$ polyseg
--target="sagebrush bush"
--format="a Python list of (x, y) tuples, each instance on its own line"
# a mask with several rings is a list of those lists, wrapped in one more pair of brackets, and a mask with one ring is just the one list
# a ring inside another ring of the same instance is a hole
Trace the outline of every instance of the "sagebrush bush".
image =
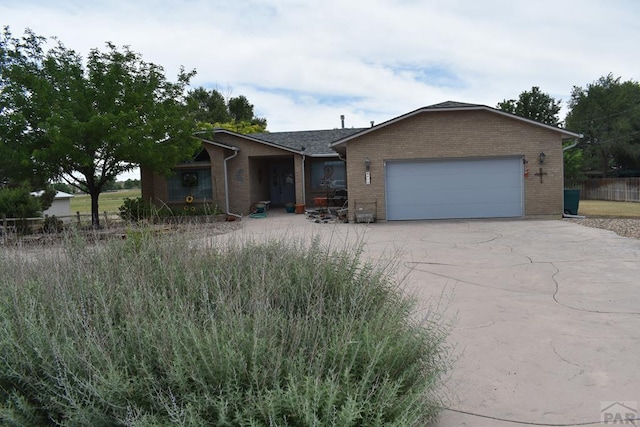
[(151, 218), (154, 211), (152, 204), (141, 197), (135, 198), (125, 198), (122, 205), (119, 208), (119, 215), (124, 221), (135, 222)]
[(444, 341), (447, 330), (436, 315), (424, 322), (416, 322), (413, 303), (398, 290), (388, 273), (362, 261), (357, 249), (329, 250), (316, 243), (249, 242), (217, 248), (199, 247), (183, 238), (163, 238), (143, 231), (133, 240), (109, 242), (103, 246), (88, 246), (71, 237), (61, 252), (22, 255), (0, 254), (0, 320), (0, 420), (2, 425), (125, 426), (177, 425), (254, 426), (329, 426), (422, 425), (437, 414), (439, 405), (439, 381), (450, 363)]

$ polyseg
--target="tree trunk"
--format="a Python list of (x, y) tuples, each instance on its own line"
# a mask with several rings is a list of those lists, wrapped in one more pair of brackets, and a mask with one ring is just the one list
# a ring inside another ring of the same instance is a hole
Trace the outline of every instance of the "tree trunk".
[(100, 192), (97, 188), (90, 188), (89, 190), (91, 198), (91, 210), (92, 226), (96, 229), (100, 228), (99, 217), (99, 211), (98, 200)]

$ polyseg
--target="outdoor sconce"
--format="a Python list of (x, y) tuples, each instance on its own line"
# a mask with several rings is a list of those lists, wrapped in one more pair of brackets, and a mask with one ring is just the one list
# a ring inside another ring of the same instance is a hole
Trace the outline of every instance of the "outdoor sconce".
[(544, 164), (544, 163), (546, 156), (544, 152), (541, 152), (539, 155), (539, 163), (540, 165)]
[(371, 163), (370, 159), (367, 156), (364, 161), (364, 164), (366, 171), (370, 171), (370, 167)]

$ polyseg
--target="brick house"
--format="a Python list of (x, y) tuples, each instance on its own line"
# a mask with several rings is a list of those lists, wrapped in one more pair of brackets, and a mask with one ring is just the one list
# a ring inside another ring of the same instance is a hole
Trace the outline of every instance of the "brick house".
[(416, 110), (369, 128), (316, 131), (284, 132), (244, 135), (217, 129), (211, 141), (203, 138), (203, 151), (191, 162), (176, 166), (176, 173), (167, 179), (142, 169), (142, 197), (158, 204), (179, 205), (192, 193), (196, 201), (212, 200), (232, 213), (246, 214), (256, 202), (269, 200), (274, 208), (289, 203), (312, 205), (318, 198), (329, 197), (348, 187), (349, 213), (351, 220), (362, 206), (373, 210), (377, 220), (445, 219), (450, 218), (560, 217), (563, 212), (563, 162), (562, 141), (580, 138), (579, 134), (516, 116), (487, 106), (449, 101)]
[(193, 196), (195, 203), (214, 203), (230, 213), (246, 215), (257, 202), (269, 201), (273, 209), (290, 203), (312, 206), (314, 199), (333, 196), (337, 190), (346, 189), (346, 168), (338, 153), (329, 147), (330, 143), (356, 133), (363, 129), (344, 129), (266, 133), (245, 135), (221, 129), (213, 130), (213, 139), (201, 138), (204, 148), (191, 162), (181, 163), (175, 167), (173, 175), (167, 178), (141, 167), (142, 197), (159, 206), (167, 204), (171, 208), (183, 206), (188, 196)]

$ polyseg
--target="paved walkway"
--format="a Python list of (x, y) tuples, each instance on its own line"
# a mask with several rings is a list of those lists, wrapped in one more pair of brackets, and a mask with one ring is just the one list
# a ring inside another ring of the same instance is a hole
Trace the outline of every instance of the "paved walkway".
[[(271, 213), (267, 219), (244, 219), (242, 227), (230, 235), (257, 239), (285, 235), (295, 238), (309, 238), (314, 235), (333, 245), (364, 243), (365, 254), (380, 263), (399, 259), (398, 278), (405, 277), (405, 286), (426, 304), (439, 300), (447, 305), (447, 317), (457, 320), (449, 339), (458, 358), (445, 385), (450, 407), (461, 411), (538, 425), (570, 425), (600, 420), (603, 402), (625, 402), (633, 410), (640, 397), (640, 240), (619, 237), (612, 232), (584, 227), (568, 221), (437, 221), (395, 222), (372, 224), (314, 224), (301, 215)], [(437, 426), (504, 426), (517, 424), (445, 410)]]

